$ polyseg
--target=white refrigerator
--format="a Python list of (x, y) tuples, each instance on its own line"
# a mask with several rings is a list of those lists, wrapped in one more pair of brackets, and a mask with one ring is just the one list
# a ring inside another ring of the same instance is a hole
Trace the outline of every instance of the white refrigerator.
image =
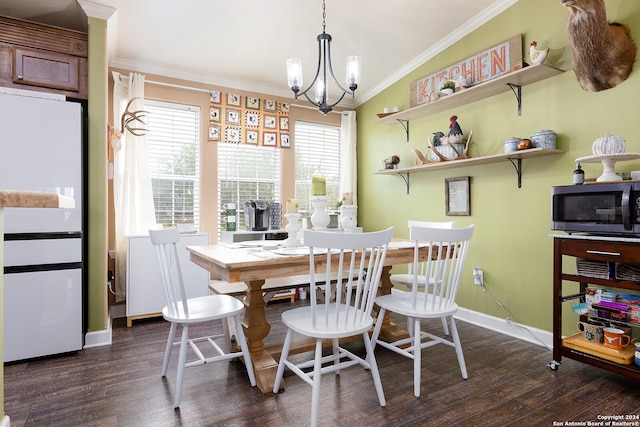
[(53, 192), (74, 198), (75, 209), (5, 208), (4, 260), (4, 361), (8, 362), (80, 350), (83, 346), (84, 318), (84, 282), (83, 246), (84, 203), (83, 172), (84, 168), (83, 141), (85, 133), (83, 126), (83, 105), (78, 102), (69, 102), (60, 97), (39, 93), (0, 88), (0, 189), (44, 191)]

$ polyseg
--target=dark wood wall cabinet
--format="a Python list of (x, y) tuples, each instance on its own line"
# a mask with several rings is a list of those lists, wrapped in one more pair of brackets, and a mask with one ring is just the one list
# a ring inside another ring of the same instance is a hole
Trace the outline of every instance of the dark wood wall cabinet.
[[(574, 305), (584, 300), (587, 287), (592, 286), (626, 294), (640, 295), (640, 282), (618, 277), (617, 270), (622, 265), (636, 266), (640, 264), (640, 238), (628, 238), (575, 235), (554, 235), (553, 296), (553, 359), (549, 366), (553, 370), (558, 369), (563, 356), (635, 379), (640, 381), (640, 368), (632, 362), (628, 364), (629, 357), (633, 352), (632, 348), (627, 348), (618, 355), (610, 352), (600, 353), (586, 347), (580, 348), (573, 339), (575, 335), (563, 336), (562, 324), (563, 304), (568, 303)], [(576, 265), (577, 260), (603, 266), (596, 278), (591, 276), (593, 270), (575, 268), (576, 273), (564, 273), (563, 267), (574, 272), (574, 267), (568, 268), (570, 264)], [(595, 316), (593, 311), (580, 315), (580, 320), (584, 321)], [(638, 328), (640, 324), (630, 321), (625, 327)], [(563, 291), (563, 285), (572, 292)], [(607, 319), (597, 318), (607, 324)], [(572, 334), (578, 333), (577, 328)]]
[(87, 100), (88, 82), (87, 66), (88, 42), (86, 33), (0, 16), (0, 86), (62, 94), (68, 97)]

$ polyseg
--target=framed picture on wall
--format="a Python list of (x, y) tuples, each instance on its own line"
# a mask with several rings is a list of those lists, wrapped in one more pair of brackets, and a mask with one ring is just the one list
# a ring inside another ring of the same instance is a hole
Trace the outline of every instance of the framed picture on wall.
[(250, 109), (259, 110), (260, 108), (260, 98), (247, 96), (245, 101), (246, 107), (246, 108)]
[(462, 176), (464, 177), (446, 178), (445, 181), (445, 203), (446, 215), (451, 216), (470, 216), (470, 176)]
[(241, 98), (239, 95), (235, 94), (228, 93), (227, 96), (227, 100), (226, 104), (232, 106), (237, 106), (237, 107), (241, 106)]
[(287, 116), (281, 116), (280, 118), (279, 116), (280, 126), (280, 130), (289, 130), (289, 117)]
[(211, 122), (219, 123), (221, 118), (221, 107), (211, 106), (210, 109), (210, 116), (209, 118)]
[(264, 131), (263, 134), (263, 146), (269, 146), (273, 147), (277, 146), (277, 133), (275, 132), (270, 132)]
[(289, 133), (281, 133), (280, 136), (280, 147), (283, 148), (290, 148), (290, 137)]
[(221, 130), (219, 125), (215, 125), (211, 124), (209, 127), (208, 138), (209, 141), (220, 141), (220, 136)]
[(277, 112), (277, 107), (278, 103), (276, 101), (272, 100), (264, 100), (264, 110), (267, 112)]
[(246, 130), (245, 133), (245, 140), (246, 144), (249, 144), (258, 145), (259, 139), (259, 131), (257, 130)]
[(210, 101), (211, 103), (220, 104), (221, 102), (221, 95), (220, 91), (211, 91), (209, 92), (210, 96)]
[(277, 129), (277, 116), (265, 115), (264, 118), (264, 127), (270, 129)]
[(227, 108), (226, 111), (226, 123), (229, 124), (240, 125), (241, 115), (241, 111), (236, 109), (231, 109)]
[(259, 127), (260, 121), (260, 113), (256, 111), (246, 111), (245, 114), (245, 126), (250, 127)]
[(241, 141), (241, 128), (238, 127), (228, 126), (225, 129), (225, 142), (232, 143), (240, 143)]

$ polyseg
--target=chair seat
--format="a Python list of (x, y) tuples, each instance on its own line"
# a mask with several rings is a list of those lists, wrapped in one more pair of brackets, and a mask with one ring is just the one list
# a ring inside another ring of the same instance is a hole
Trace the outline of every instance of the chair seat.
[(240, 314), (244, 309), (244, 304), (237, 299), (226, 295), (209, 295), (206, 296), (191, 298), (187, 301), (189, 313), (189, 317), (186, 317), (182, 308), (182, 304), (178, 304), (178, 313), (170, 313), (169, 309), (166, 305), (162, 311), (163, 316), (167, 321), (185, 324), (186, 323), (194, 323), (219, 319)]
[(376, 299), (376, 304), (385, 309), (408, 317), (417, 318), (438, 318), (454, 314), (458, 311), (458, 305), (452, 301), (447, 307), (439, 307), (440, 297), (437, 297), (436, 303), (432, 309), (430, 305), (434, 297), (432, 294), (426, 294), (428, 299), (427, 304), (428, 310), (423, 309), (425, 293), (419, 293), (417, 297), (416, 306), (414, 310), (414, 298), (412, 292), (397, 291), (387, 295), (379, 296)]
[[(339, 338), (348, 337), (360, 334), (369, 330), (373, 325), (373, 319), (371, 316), (363, 315), (362, 311), (343, 304), (329, 304), (330, 315), (329, 318), (332, 319), (336, 316), (351, 316), (358, 315), (363, 317), (362, 321), (350, 325), (349, 327), (345, 327), (344, 321), (339, 327), (333, 328), (330, 324), (328, 328), (323, 325), (312, 326), (312, 306), (307, 306), (286, 311), (282, 315), (282, 322), (289, 328), (300, 334), (310, 337), (326, 339), (331, 338)], [(326, 305), (322, 304), (316, 306), (317, 313), (324, 313)]]

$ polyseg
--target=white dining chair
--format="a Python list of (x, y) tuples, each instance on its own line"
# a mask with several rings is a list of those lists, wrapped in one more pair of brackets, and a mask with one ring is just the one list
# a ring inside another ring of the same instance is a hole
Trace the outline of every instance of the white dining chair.
[[(191, 298), (187, 298), (176, 247), (179, 237), (178, 229), (169, 229), (165, 230), (150, 230), (149, 233), (154, 249), (166, 298), (167, 304), (162, 311), (163, 318), (171, 323), (170, 330), (166, 346), (161, 376), (166, 376), (173, 347), (179, 345), (179, 356), (174, 401), (174, 408), (180, 407), (184, 368), (243, 357), (251, 385), (257, 385), (250, 355), (240, 320), (244, 307), (243, 303), (234, 297), (226, 295), (210, 295)], [(198, 323), (208, 322), (222, 320), (224, 333), (194, 338), (189, 337), (189, 326)], [(236, 340), (242, 351), (225, 350), (214, 340), (223, 339), (227, 343), (229, 339), (226, 324), (228, 318), (232, 318), (236, 328)], [(187, 347), (191, 348), (196, 357), (195, 360), (187, 361)], [(175, 337), (178, 324), (182, 326), (181, 339), (176, 342)], [(206, 343), (212, 348), (207, 351), (197, 345)]]
[[(411, 227), (410, 237), (414, 242), (414, 267), (418, 265), (420, 245), (426, 242), (428, 246), (428, 254), (426, 264), (426, 274), (433, 279), (433, 286), (417, 287), (418, 272), (415, 268), (413, 277), (414, 283), (409, 292), (397, 292), (380, 296), (375, 300), (380, 309), (372, 338), (374, 347), (378, 345), (414, 360), (414, 396), (420, 397), (421, 350), (437, 344), (444, 344), (454, 347), (463, 379), (468, 378), (462, 347), (454, 319), (458, 306), (455, 302), (462, 276), (463, 269), (474, 227), (473, 225), (467, 228), (453, 229)], [(387, 311), (407, 317), (408, 321), (413, 324), (413, 336), (392, 342), (387, 342), (379, 338), (384, 316)], [(421, 319), (431, 319), (433, 318), (445, 319), (449, 326), (451, 337), (444, 337), (421, 330)]]
[[(394, 285), (399, 285), (403, 288), (410, 289), (413, 284), (413, 272), (414, 270), (413, 263), (407, 264), (407, 273), (395, 273), (390, 275), (390, 282)], [(455, 227), (455, 221), (438, 222), (426, 221), (408, 220), (408, 226), (409, 230), (413, 226), (432, 228), (441, 228), (450, 229)], [(418, 272), (417, 281), (418, 286), (422, 287), (426, 285), (433, 285), (433, 278), (428, 277), (426, 273), (426, 263), (420, 261), (416, 270)], [(443, 317), (442, 322), (443, 328), (445, 335), (449, 335), (449, 332), (446, 320)], [(413, 337), (412, 323), (410, 319), (408, 319), (407, 329)], [(400, 291), (403, 289), (397, 288), (393, 291)]]
[[(413, 283), (413, 263), (407, 264), (407, 273), (395, 273), (390, 275), (390, 280), (393, 285), (399, 285), (404, 286), (409, 290)], [(437, 222), (426, 221), (408, 220), (407, 224), (409, 229), (414, 226), (433, 228), (455, 228), (455, 221)], [(422, 262), (418, 264), (418, 276), (417, 281), (419, 286), (423, 286), (427, 283), (431, 283), (431, 280), (428, 280), (425, 271), (426, 267), (425, 263)]]
[[(288, 327), (275, 379), (273, 392), (278, 394), (285, 366), (312, 386), (311, 407), (311, 426), (317, 425), (320, 396), (321, 375), (333, 372), (339, 374), (342, 369), (358, 364), (370, 370), (380, 405), (385, 407), (386, 403), (369, 333), (373, 325), (372, 313), (389, 243), (392, 237), (393, 227), (382, 231), (362, 233), (340, 233), (305, 230), (304, 241), (310, 248), (310, 305), (286, 311), (282, 315), (283, 324)], [(289, 352), (294, 333), (315, 339), (314, 359), (301, 362), (298, 354), (295, 359), (289, 360)], [(339, 339), (359, 335), (363, 338), (367, 356), (362, 358), (339, 346)], [(331, 354), (323, 357), (323, 343), (329, 339), (333, 348)], [(317, 300), (320, 292), (335, 297), (322, 303)], [(338, 280), (331, 280), (332, 270), (337, 271)], [(322, 262), (316, 267), (317, 257), (322, 257)]]

